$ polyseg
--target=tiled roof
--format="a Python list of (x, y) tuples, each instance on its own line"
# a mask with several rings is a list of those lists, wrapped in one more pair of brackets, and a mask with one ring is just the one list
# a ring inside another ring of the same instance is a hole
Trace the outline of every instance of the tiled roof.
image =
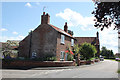
[(49, 24), (49, 25), (55, 29), (55, 30), (68, 36), (74, 38), (73, 36), (61, 29), (53, 25)]
[(76, 40), (77, 38), (77, 43), (81, 44), (85, 42), (93, 44), (96, 43), (96, 37), (75, 37)]

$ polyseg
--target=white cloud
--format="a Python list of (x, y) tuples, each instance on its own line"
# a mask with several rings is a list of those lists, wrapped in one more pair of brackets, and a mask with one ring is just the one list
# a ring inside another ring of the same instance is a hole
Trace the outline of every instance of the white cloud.
[(113, 24), (109, 29), (107, 29), (105, 28), (104, 30), (99, 32), (100, 34), (100, 43), (101, 47), (104, 46), (106, 46), (108, 49), (112, 49), (114, 52), (115, 53), (119, 52), (118, 51), (118, 35), (117, 30), (113, 30), (114, 26)]
[(24, 39), (24, 36), (18, 35), (20, 36), (14, 37), (2, 36), (0, 36), (0, 42), (6, 42), (8, 40), (20, 40)]
[(31, 29), (28, 30), (30, 31), (34, 31), (35, 28), (31, 28)]
[[(56, 15), (58, 18), (58, 16), (62, 18), (68, 22), (68, 26), (73, 26), (71, 27), (75, 26), (73, 27), (77, 26), (81, 26), (82, 31), (83, 30), (87, 30), (86, 29), (90, 30), (90, 27), (89, 29), (87, 28), (89, 25), (94, 25), (94, 20), (93, 22), (94, 18), (93, 16), (89, 17), (84, 17), (79, 13), (75, 11), (72, 11), (72, 10), (68, 8), (64, 10), (64, 12), (57, 13)], [(92, 27), (93, 27), (94, 26), (92, 26)]]
[(4, 28), (0, 28), (0, 31), (6, 31), (8, 30)]
[(25, 6), (29, 7), (33, 7), (32, 6), (30, 3), (26, 3)]
[(16, 35), (19, 33), (17, 32), (13, 31), (15, 32), (11, 32)]
[(36, 5), (40, 5), (40, 2), (36, 2)]

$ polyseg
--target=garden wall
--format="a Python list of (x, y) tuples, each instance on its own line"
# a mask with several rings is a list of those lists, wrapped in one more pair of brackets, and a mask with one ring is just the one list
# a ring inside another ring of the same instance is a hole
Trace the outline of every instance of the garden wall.
[(57, 67), (70, 66), (75, 66), (75, 61), (42, 61), (44, 62), (38, 61), (26, 61), (22, 60), (8, 61), (4, 61), (3, 59), (2, 64), (2, 68), (16, 68), (25, 69), (39, 67)]

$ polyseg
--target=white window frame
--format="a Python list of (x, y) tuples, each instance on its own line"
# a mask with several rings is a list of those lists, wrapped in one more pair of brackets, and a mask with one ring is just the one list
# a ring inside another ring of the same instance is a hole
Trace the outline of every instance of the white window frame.
[(71, 39), (71, 46), (74, 46), (74, 39)]
[(65, 52), (63, 51), (61, 51), (60, 56), (60, 60), (63, 61), (64, 60), (64, 56)]
[(65, 44), (65, 35), (62, 35), (61, 33), (61, 43), (64, 44)]
[(36, 52), (32, 52), (32, 58), (35, 58), (37, 56)]

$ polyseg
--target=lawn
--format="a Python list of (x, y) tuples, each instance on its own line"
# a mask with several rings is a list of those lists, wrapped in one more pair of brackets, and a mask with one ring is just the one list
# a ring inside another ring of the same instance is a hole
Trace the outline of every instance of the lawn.
[(115, 59), (106, 59), (104, 60), (108, 60), (117, 61)]
[(116, 72), (119, 73), (120, 73), (120, 69)]

